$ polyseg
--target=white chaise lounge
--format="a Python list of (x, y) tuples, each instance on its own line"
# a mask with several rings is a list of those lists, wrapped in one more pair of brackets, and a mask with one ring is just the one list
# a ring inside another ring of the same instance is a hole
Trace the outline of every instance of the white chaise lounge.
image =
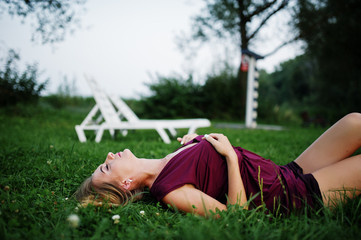
[(86, 142), (85, 130), (94, 130), (96, 133), (95, 141), (100, 143), (104, 130), (108, 130), (113, 137), (116, 130), (121, 131), (126, 136), (127, 130), (142, 129), (155, 129), (165, 143), (170, 143), (170, 139), (165, 129), (168, 129), (172, 136), (176, 136), (176, 129), (183, 128), (189, 128), (188, 133), (193, 133), (197, 128), (204, 127), (208, 127), (211, 125), (209, 119), (191, 119), (169, 120), (143, 120), (138, 118), (134, 112), (130, 109), (126, 103), (119, 98), (112, 96), (108, 97), (103, 90), (102, 90), (94, 79), (86, 78), (87, 81), (92, 91), (96, 104), (89, 113), (80, 125), (76, 125), (75, 128), (77, 134), (80, 142)]

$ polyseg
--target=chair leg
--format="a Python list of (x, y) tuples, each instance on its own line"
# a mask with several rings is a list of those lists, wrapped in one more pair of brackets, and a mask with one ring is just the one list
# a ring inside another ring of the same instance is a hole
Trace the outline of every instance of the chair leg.
[(115, 136), (115, 130), (114, 129), (110, 129), (109, 132), (112, 138), (113, 140)]
[(169, 131), (173, 137), (176, 137), (177, 133), (177, 131), (173, 128), (168, 128)]
[(195, 130), (198, 128), (195, 126), (191, 126), (188, 131), (188, 134), (195, 133)]
[(158, 133), (164, 142), (168, 144), (171, 142), (168, 135), (167, 134), (163, 128), (157, 127), (156, 129)]
[(75, 128), (78, 138), (80, 142), (86, 142), (87, 139), (86, 138), (83, 128), (81, 126), (77, 125), (76, 127), (75, 125)]
[(105, 129), (102, 128), (98, 129), (95, 140), (98, 144), (100, 141), (101, 141), (104, 130)]

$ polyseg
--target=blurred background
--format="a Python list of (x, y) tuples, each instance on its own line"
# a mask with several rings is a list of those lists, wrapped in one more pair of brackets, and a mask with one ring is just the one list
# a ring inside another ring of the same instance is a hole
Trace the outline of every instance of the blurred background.
[(342, 1), (332, 0), (194, 0), (114, 1), (77, 0), (51, 1), (19, 0), (19, 1), (0, 1), (0, 106), (10, 111), (20, 104), (47, 105), (56, 108), (63, 108), (70, 105), (80, 105), (90, 109), (94, 102), (83, 75), (94, 77), (106, 92), (124, 99), (140, 118), (165, 118), (206, 117), (212, 120), (240, 122), (244, 121), (247, 79), (247, 71), (240, 71), (242, 50), (250, 50), (264, 57), (256, 62), (259, 72), (258, 122), (270, 124), (293, 124), (305, 126), (326, 126), (347, 113), (361, 110), (361, 48), (359, 42), (361, 15), (361, 2), (357, 0)]

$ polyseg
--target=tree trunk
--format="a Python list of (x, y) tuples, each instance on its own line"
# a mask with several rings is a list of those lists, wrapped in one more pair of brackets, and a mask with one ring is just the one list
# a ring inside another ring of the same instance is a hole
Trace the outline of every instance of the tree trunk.
[[(247, 72), (242, 72), (241, 69), (241, 62), (239, 65), (238, 72), (238, 76), (240, 83), (239, 96), (241, 100), (240, 103), (240, 115), (239, 115), (242, 120), (246, 119), (245, 118), (247, 93)], [(239, 8), (239, 18), (240, 20), (239, 25), (239, 29), (241, 36), (240, 54), (242, 55), (242, 49), (247, 49), (248, 47), (248, 41), (246, 23), (247, 25), (247, 20), (244, 14), (245, 7), (243, 1), (244, 0), (238, 0)]]
[(242, 72), (240, 69), (240, 65), (238, 71), (238, 76), (240, 83), (239, 96), (241, 100), (240, 101), (240, 112), (239, 116), (243, 121), (245, 118), (246, 107), (246, 103), (247, 95), (246, 97), (247, 91), (247, 72)]

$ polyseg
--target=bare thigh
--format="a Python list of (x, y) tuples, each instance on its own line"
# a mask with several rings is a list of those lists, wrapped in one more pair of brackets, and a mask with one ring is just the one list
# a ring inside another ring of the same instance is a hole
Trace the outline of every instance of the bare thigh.
[(324, 168), (320, 169), (313, 173), (312, 173), (319, 185), (320, 189), (323, 199), (325, 205), (331, 206), (338, 202), (338, 200), (342, 200), (346, 196), (351, 198), (361, 193), (361, 155), (357, 155), (333, 164)]
[(335, 163), (351, 156), (357, 149), (361, 147), (361, 113), (352, 113), (347, 115), (336, 123), (324, 133), (301, 154), (295, 161), (303, 170), (305, 174), (308, 173), (312, 173), (320, 169)]

